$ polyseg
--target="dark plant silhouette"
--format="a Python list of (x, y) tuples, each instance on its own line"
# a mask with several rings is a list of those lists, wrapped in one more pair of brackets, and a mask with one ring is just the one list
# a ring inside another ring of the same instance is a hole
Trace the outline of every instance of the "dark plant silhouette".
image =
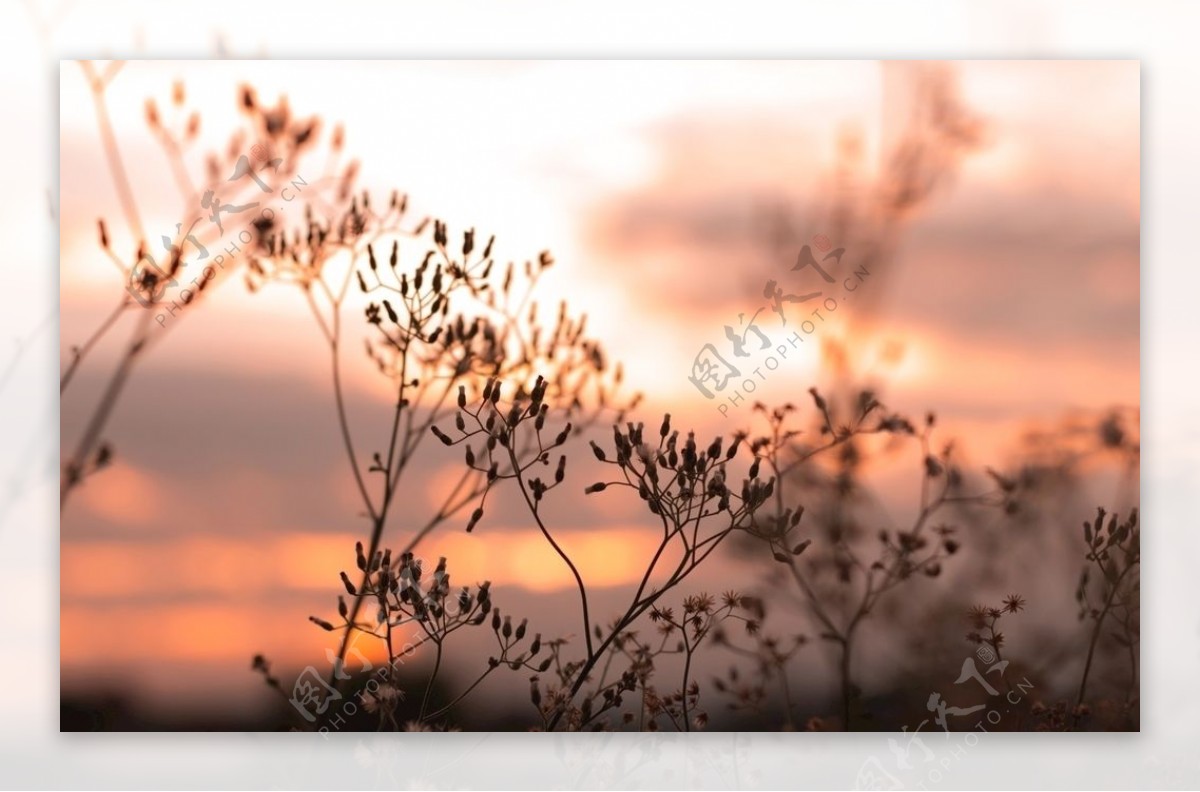
[[(1021, 570), (1002, 569), (988, 556), (1004, 543), (1010, 558), (1039, 553), (1048, 541), (1078, 542), (1035, 533), (1078, 507), (1083, 463), (1116, 460), (1119, 476), (1111, 509), (1084, 523), (1085, 567), (1075, 593), (1087, 640), (1064, 639), (1060, 650), (1083, 665), (1073, 700), (1031, 710), (1039, 729), (1078, 729), (1089, 719), (1108, 665), (1127, 688), (1122, 712), (1134, 721), (1138, 686), (1140, 532), (1136, 504), (1139, 451), (1136, 408), (1085, 415), (1027, 435), (1016, 462), (973, 471), (953, 442), (941, 442), (933, 412), (916, 421), (885, 408), (875, 389), (842, 385), (807, 389), (813, 410), (755, 405), (755, 428), (702, 442), (668, 415), (648, 426), (632, 415), (640, 396), (626, 393), (622, 370), (565, 303), (548, 310), (536, 298), (553, 256), (502, 257), (497, 238), (415, 211), (407, 194), (378, 195), (357, 189), (358, 162), (341, 162), (345, 133), (337, 127), (323, 144), (319, 118), (295, 116), (285, 96), (270, 107), (247, 85), (236, 96), (246, 125), (195, 174), (186, 167), (202, 122), (180, 83), (172, 86), (169, 102), (147, 101), (144, 115), (183, 203), (182, 222), (169, 234), (147, 234), (109, 118), (106, 95), (123, 64), (83, 65), (122, 222), (98, 218), (99, 249), (119, 273), (118, 305), (64, 359), (59, 393), (76, 397), (78, 372), (131, 316), (133, 328), (62, 466), (61, 500), (114, 459), (107, 426), (134, 371), (158, 342), (235, 270), (251, 291), (294, 288), (310, 311), (320, 354), (328, 360), (334, 416), (359, 504), (355, 567), (343, 573), (335, 613), (311, 616), (312, 623), (338, 640), (328, 679), (332, 690), (360, 684), (345, 667), (356, 637), (378, 643), (388, 676), (369, 678), (360, 692), (363, 708), (380, 730), (454, 729), (485, 680), (513, 678), (534, 708), (525, 726), (547, 730), (707, 728), (716, 702), (790, 729), (860, 728), (876, 713), (862, 690), (864, 634), (898, 629), (906, 596), (930, 598), (934, 579), (958, 574), (971, 562), (1040, 603)], [(893, 259), (904, 225), (954, 176), (962, 159), (982, 143), (987, 127), (961, 102), (950, 70), (920, 63), (907, 68), (905, 116), (883, 140), (881, 163), (866, 180), (854, 136), (844, 137), (826, 230), (870, 268)], [(578, 629), (556, 638), (495, 605), (489, 581), (450, 582), (451, 558), (427, 565), (415, 552), (432, 532), (450, 523), (487, 539), (499, 490), (509, 489), (572, 580), (569, 604)], [(547, 507), (566, 485), (594, 498), (636, 497), (655, 542), (627, 589), (600, 595)], [(866, 462), (877, 453), (910, 457), (917, 505), (906, 519), (892, 519), (864, 483)], [(428, 515), (405, 507), (406, 486), (425, 465), (432, 438), (462, 454), (461, 472)], [(1007, 664), (1003, 622), (1026, 606), (1014, 593), (995, 606), (972, 607), (967, 640), (979, 651)], [(386, 418), (371, 426), (350, 411), (345, 373), (351, 359), (374, 370), (389, 389)], [(275, 183), (299, 178), (306, 186), (304, 218), (222, 211), (263, 195), (260, 163)], [(752, 576), (714, 597), (695, 573), (729, 550), (751, 560)], [(796, 684), (829, 658), (835, 681), (829, 706), (798, 694)], [(612, 423), (611, 441), (588, 443), (603, 476), (586, 487), (574, 480), (589, 431)], [(807, 235), (786, 222), (773, 229), (771, 243), (790, 261)], [(207, 254), (230, 236), (249, 240), (219, 268)], [(259, 654), (251, 667), (286, 698), (293, 693)], [(960, 640), (930, 617), (920, 634)], [(458, 649), (482, 634), (490, 649), (475, 657)], [(944, 605), (957, 618), (982, 587)], [(327, 150), (321, 171), (308, 180), (309, 153)], [(844, 363), (851, 353), (830, 339), (822, 351)], [(706, 652), (734, 663), (714, 677)], [(213, 223), (192, 224), (200, 205), (212, 209)], [(396, 674), (414, 657), (413, 675)]]
[[(542, 325), (533, 291), (554, 260), (544, 251), (535, 262), (497, 267), (493, 256), (494, 236), (480, 246), (472, 228), (451, 245), (446, 223), (424, 219), (408, 224), (408, 199), (395, 192), (383, 208), (376, 211), (369, 195), (353, 196), (347, 209), (320, 221), (311, 209), (303, 229), (274, 229), (264, 237), (265, 254), (252, 260), (245, 278), (253, 291), (274, 283), (291, 284), (301, 291), (323, 336), (329, 358), (337, 420), (351, 471), (368, 521), (367, 555), (379, 550), (403, 477), (435, 422), (453, 410), (452, 397), (477, 397), (483, 380), (500, 376), (526, 386), (536, 370), (549, 375), (542, 393), (547, 408), (585, 428), (606, 413), (622, 415), (638, 398), (621, 396), (622, 368), (611, 365), (602, 347), (585, 336), (586, 317), (574, 320), (563, 303), (552, 325)], [(389, 425), (380, 432), (383, 442), (366, 457), (352, 434), (343, 390), (342, 349), (344, 345), (343, 310), (351, 293), (365, 294), (366, 351), (371, 364), (392, 383), (394, 403)], [(409, 529), (402, 552), (411, 553), (430, 532), (481, 497), (487, 489), (485, 471), (468, 467), (427, 522)], [(412, 264), (402, 260), (401, 242), (424, 251)], [(356, 595), (350, 607), (352, 625), (358, 617), (363, 598)], [(346, 631), (337, 657), (343, 660), (354, 630)], [(518, 462), (529, 462), (532, 447), (513, 450)], [(386, 250), (386, 259), (376, 254), (377, 245)]]
[[(1136, 508), (1122, 521), (1117, 514), (1108, 515), (1101, 506), (1093, 522), (1084, 522), (1083, 533), (1087, 551), (1085, 558), (1087, 562), (1076, 591), (1080, 620), (1091, 619), (1093, 623), (1072, 717), (1073, 726), (1083, 716), (1089, 677), (1098, 646), (1108, 618), (1117, 621), (1118, 630), (1111, 633), (1111, 639), (1127, 651), (1130, 665), (1129, 700), (1137, 688), (1138, 668), (1137, 654), (1140, 559), (1140, 530)], [(1096, 584), (1092, 584), (1092, 573), (1097, 573)], [(1127, 700), (1124, 706), (1129, 707), (1132, 701)]]
[[(623, 613), (605, 627), (596, 621), (589, 604), (587, 583), (542, 516), (542, 500), (565, 480), (567, 456), (560, 454), (550, 473), (551, 457), (566, 441), (572, 429), (570, 423), (552, 439), (542, 437), (548, 409), (545, 398), (550, 382), (540, 376), (528, 396), (519, 393), (506, 402), (501, 398), (502, 383), (490, 379), (478, 404), (468, 408), (465, 393), (461, 393), (454, 437), (435, 427), (432, 431), (448, 445), (464, 444), (467, 467), (486, 472), (489, 488), (510, 480), (516, 486), (541, 534), (571, 572), (578, 592), (584, 641), (582, 658), (562, 663), (557, 685), (547, 689), (538, 704), (547, 728), (587, 729), (599, 715), (620, 704), (595, 705), (611, 688), (600, 686), (584, 690), (598, 665), (611, 655), (610, 648), (631, 645), (630, 631), (643, 615), (657, 607), (661, 598), (684, 582), (734, 531), (746, 529), (774, 489), (774, 480), (762, 481), (754, 468), (739, 488), (729, 482), (729, 465), (737, 456), (741, 441), (736, 438), (726, 446), (720, 437), (703, 449), (690, 432), (684, 440), (666, 415), (656, 435), (649, 438), (643, 424), (613, 425), (613, 456), (593, 441), (591, 450), (598, 461), (613, 468), (614, 479), (590, 484), (584, 492), (595, 495), (611, 488), (634, 490), (662, 527), (662, 537)], [(683, 647), (688, 658), (708, 631), (712, 608), (691, 611), (684, 606), (694, 631)], [(686, 681), (675, 724), (691, 729), (689, 685)], [(473, 512), (466, 530), (474, 530), (485, 514), (482, 504)], [(523, 460), (516, 451), (530, 443), (538, 450), (531, 459)], [(529, 474), (539, 467), (547, 470), (549, 480)], [(623, 684), (635, 686), (638, 675), (635, 671)], [(667, 562), (668, 550), (677, 553), (679, 561)], [(664, 622), (666, 611), (658, 610), (658, 619)], [(566, 650), (556, 643), (557, 657)], [(654, 713), (670, 711), (666, 704)]]

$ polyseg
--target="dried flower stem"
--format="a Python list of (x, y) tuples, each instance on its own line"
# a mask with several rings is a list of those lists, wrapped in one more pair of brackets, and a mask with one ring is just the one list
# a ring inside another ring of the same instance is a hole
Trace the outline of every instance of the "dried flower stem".
[[(1084, 536), (1088, 549), (1086, 558), (1100, 573), (1103, 584), (1102, 605), (1098, 608), (1088, 608), (1086, 578), (1081, 583), (1077, 596), (1086, 613), (1090, 614), (1094, 622), (1072, 716), (1072, 725), (1076, 725), (1080, 719), (1095, 654), (1106, 618), (1115, 608), (1125, 609), (1127, 626), (1133, 609), (1134, 592), (1124, 585), (1130, 573), (1140, 569), (1140, 532), (1137, 509), (1133, 510), (1127, 520), (1119, 522), (1116, 514), (1110, 515), (1106, 526), (1104, 508), (1099, 508), (1095, 522), (1084, 524)], [(1136, 659), (1132, 642), (1127, 640), (1130, 652), (1132, 677), (1136, 680)]]
[[(989, 503), (994, 494), (960, 495), (961, 476), (949, 466), (949, 451), (939, 460), (929, 449), (934, 416), (930, 415), (919, 434), (908, 420), (896, 415), (885, 415), (869, 425), (867, 421), (883, 407), (866, 391), (858, 399), (850, 424), (837, 425), (830, 404), (814, 389), (809, 390), (821, 419), (821, 434), (831, 439), (812, 448), (800, 450), (793, 448), (793, 440), (799, 433), (786, 427), (787, 418), (795, 409), (791, 404), (769, 412), (764, 405), (756, 405), (755, 410), (768, 416), (769, 433), (753, 442), (756, 454), (765, 461), (780, 482), (776, 488), (775, 513), (759, 531), (777, 561), (783, 563), (800, 590), (810, 611), (824, 629), (822, 637), (836, 645), (842, 723), (845, 731), (853, 728), (853, 665), (855, 641), (862, 624), (885, 594), (917, 573), (935, 576), (940, 573), (941, 562), (954, 552), (956, 545), (943, 534), (942, 540), (923, 556), (919, 554), (929, 543), (923, 534), (931, 518), (947, 505)], [(791, 533), (804, 511), (787, 509), (782, 489), (798, 467), (860, 435), (891, 433), (917, 436), (924, 470), (921, 482), (920, 507), (911, 528), (897, 533), (895, 544), (885, 535), (883, 556), (867, 564), (844, 538), (836, 541), (833, 548), (843, 584), (850, 584), (852, 568), (862, 573), (862, 590), (857, 602), (839, 621), (831, 611), (802, 566), (797, 549), (803, 551), (807, 542), (789, 550)], [(937, 494), (933, 493), (934, 479), (942, 479)], [(782, 455), (789, 452), (795, 459), (785, 463)]]

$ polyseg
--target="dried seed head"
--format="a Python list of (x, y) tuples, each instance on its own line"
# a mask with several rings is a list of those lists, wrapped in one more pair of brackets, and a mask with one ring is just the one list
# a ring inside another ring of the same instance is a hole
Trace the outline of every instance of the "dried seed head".
[(467, 526), (466, 531), (471, 532), (482, 517), (483, 515), (483, 508), (476, 508), (472, 514)]
[(931, 478), (934, 478), (938, 476), (943, 472), (943, 468), (940, 462), (932, 455), (928, 455), (925, 459), (925, 467), (926, 475)]

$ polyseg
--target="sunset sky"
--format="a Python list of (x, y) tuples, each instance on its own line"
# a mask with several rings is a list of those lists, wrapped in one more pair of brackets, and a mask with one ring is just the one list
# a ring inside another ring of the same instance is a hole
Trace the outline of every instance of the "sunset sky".
[[(109, 107), (148, 233), (155, 238), (200, 209), (181, 205), (166, 159), (145, 128), (143, 102), (152, 96), (169, 119), (171, 84), (180, 79), (203, 119), (199, 150), (222, 147), (238, 124), (237, 87), (249, 82), (268, 105), (285, 93), (294, 112), (345, 126), (347, 154), (363, 161), (359, 183), (383, 196), (395, 187), (410, 195), (416, 211), (497, 236), (497, 259), (523, 261), (548, 248), (557, 260), (538, 298), (550, 306), (565, 297), (626, 369), (628, 384), (648, 396), (639, 416), (650, 422), (666, 411), (706, 436), (748, 426), (745, 407), (723, 416), (688, 381), (693, 358), (704, 344), (725, 345), (723, 328), (763, 305), (763, 281), (788, 278), (796, 253), (774, 249), (769, 231), (780, 210), (802, 241), (824, 233), (840, 142), (849, 134), (862, 139), (864, 179), (878, 168), (904, 67), (865, 62), (131, 62), (109, 89)], [(61, 641), (63, 690), (136, 682), (138, 697), (201, 699), (217, 683), (251, 706), (267, 693), (247, 668), (256, 651), (297, 667), (319, 659), (328, 641), (305, 617), (332, 612), (339, 571), (353, 566), (352, 546), (366, 528), (337, 435), (321, 339), (298, 292), (277, 286), (255, 295), (231, 278), (198, 310), (180, 318), (135, 374), (109, 428), (117, 462), (74, 496), (62, 516)], [(843, 344), (854, 380), (877, 387), (889, 407), (917, 414), (936, 409), (942, 438), (957, 437), (970, 461), (1002, 463), (1023, 431), (1073, 413), (1139, 405), (1139, 69), (1136, 62), (1044, 62), (956, 63), (962, 101), (984, 121), (982, 144), (902, 229), (896, 259), (757, 389), (755, 400), (804, 402), (806, 388), (831, 381), (829, 341)], [(118, 250), (132, 247), (104, 161), (89, 91), (79, 68), (64, 63), (61, 74), (61, 335), (63, 350), (87, 337), (116, 303), (123, 285), (97, 244), (96, 218), (105, 217)], [(481, 533), (466, 535), (454, 521), (422, 548), (428, 556), (446, 555), (461, 582), (486, 577), (531, 616), (570, 588), (570, 578), (517, 508), (507, 508)], [(627, 560), (653, 548), (637, 498), (581, 498), (586, 472), (569, 476), (571, 499), (556, 506), (565, 541), (582, 559), (582, 574), (614, 598), (643, 568)], [(87, 362), (61, 404), (63, 448), (76, 436), (128, 330), (121, 327)], [(439, 447), (428, 452), (429, 468), (407, 483), (394, 530), (429, 513), (460, 457)], [(381, 415), (389, 389), (353, 344), (348, 344), (346, 377), (351, 413)], [(896, 514), (911, 506), (912, 460), (905, 457), (872, 472)], [(740, 568), (730, 561), (697, 582), (719, 590)], [(759, 318), (767, 333), (783, 334), (769, 308)], [(380, 423), (364, 419), (354, 428), (364, 436)]]

